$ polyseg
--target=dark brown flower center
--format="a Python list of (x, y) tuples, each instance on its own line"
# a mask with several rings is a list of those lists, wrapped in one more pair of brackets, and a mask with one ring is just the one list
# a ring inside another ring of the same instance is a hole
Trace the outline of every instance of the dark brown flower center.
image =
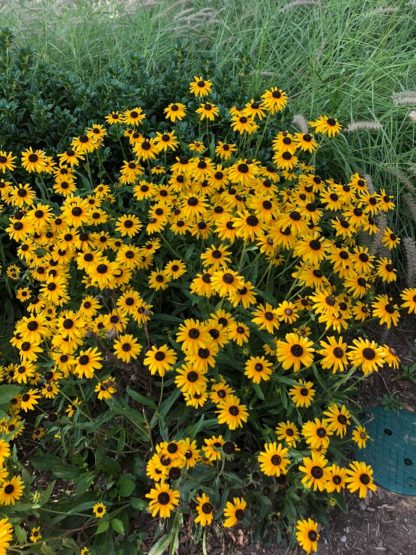
[(292, 355), (296, 357), (301, 357), (304, 351), (304, 350), (302, 346), (298, 344), (295, 344), (291, 346), (290, 350)]
[(207, 502), (203, 504), (201, 508), (203, 513), (206, 514), (210, 514), (213, 510), (213, 506), (209, 503)]
[(158, 501), (160, 505), (167, 505), (170, 501), (170, 495), (166, 492), (160, 492), (158, 496)]
[(281, 459), (282, 460), (280, 456), (276, 454), (274, 454), (271, 458), (271, 463), (276, 466), (277, 466), (281, 463)]
[(323, 472), (322, 468), (318, 466), (313, 466), (311, 469), (311, 474), (315, 479), (319, 479), (322, 478), (324, 473)]
[(365, 347), (362, 352), (363, 356), (366, 360), (372, 360), (376, 357), (376, 353), (374, 349), (369, 347)]

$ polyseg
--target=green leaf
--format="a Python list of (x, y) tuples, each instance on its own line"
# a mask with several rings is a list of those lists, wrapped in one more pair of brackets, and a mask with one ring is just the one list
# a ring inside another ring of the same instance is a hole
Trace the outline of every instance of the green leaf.
[(103, 533), (107, 531), (109, 527), (110, 523), (109, 520), (105, 520), (103, 521), (102, 521), (98, 524), (97, 529), (95, 535), (98, 535)]
[(49, 546), (45, 543), (43, 543), (41, 547), (41, 552), (45, 555), (57, 555), (56, 551), (54, 550)]
[(157, 407), (153, 400), (150, 399), (129, 388), (127, 388), (127, 394), (133, 399), (138, 402), (138, 403), (153, 409), (156, 411)]
[(138, 498), (132, 498), (130, 501), (130, 506), (137, 510), (142, 510), (147, 507), (147, 503), (145, 500)]
[(166, 534), (159, 539), (156, 544), (153, 545), (148, 554), (149, 555), (163, 555), (165, 551), (168, 547), (172, 540), (171, 534), (169, 533), (170, 534)]
[(262, 400), (265, 400), (265, 397), (263, 392), (259, 385), (260, 384), (255, 384), (253, 383), (252, 385), (255, 392), (258, 398)]
[(49, 500), (54, 488), (56, 481), (52, 481), (47, 488), (41, 495), (39, 503), (42, 506), (46, 504)]
[(100, 469), (109, 474), (113, 474), (117, 475), (121, 473), (121, 467), (118, 461), (106, 455), (101, 451), (97, 451), (95, 456), (96, 460), (96, 466)]
[(114, 518), (111, 521), (111, 526), (116, 533), (121, 534), (121, 535), (125, 533), (123, 522), (120, 519)]
[(11, 401), (11, 399), (18, 395), (19, 393), (22, 389), (22, 387), (10, 384), (6, 384), (4, 385), (0, 385), (0, 405), (7, 404)]
[(180, 396), (181, 392), (177, 389), (175, 389), (167, 399), (161, 404), (161, 408), (160, 412), (163, 417), (167, 417), (166, 416), (174, 404)]
[(131, 479), (127, 477), (123, 476), (117, 481), (118, 492), (121, 497), (127, 497), (131, 495), (135, 488), (135, 482)]
[(27, 537), (26, 532), (21, 526), (17, 525), (16, 525), (14, 530), (19, 544), (25, 544), (27, 540)]

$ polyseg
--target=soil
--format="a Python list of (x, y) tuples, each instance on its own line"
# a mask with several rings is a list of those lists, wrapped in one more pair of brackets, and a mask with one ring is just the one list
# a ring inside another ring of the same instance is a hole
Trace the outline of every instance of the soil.
[[(319, 555), (416, 555), (416, 496), (401, 496), (379, 487), (377, 492), (361, 501), (355, 498), (350, 498), (348, 505), (348, 513), (334, 511), (331, 524), (322, 532), (319, 544)], [(300, 555), (305, 553), (297, 547), (289, 552), (276, 546), (262, 546), (250, 544), (250, 537), (241, 530), (237, 530), (225, 538), (222, 546), (209, 551), (209, 555)]]

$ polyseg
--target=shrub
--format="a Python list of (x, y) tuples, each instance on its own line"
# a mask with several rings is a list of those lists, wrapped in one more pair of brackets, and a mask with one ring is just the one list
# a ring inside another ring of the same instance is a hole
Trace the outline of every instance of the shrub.
[[(315, 551), (328, 508), (343, 505), (346, 491), (364, 497), (374, 486), (371, 467), (356, 459), (355, 450), (364, 447), (369, 437), (355, 415), (354, 394), (358, 382), (385, 365), (397, 368), (399, 361), (395, 350), (366, 337), (365, 324), (397, 326), (401, 310), (389, 294), (376, 294), (374, 286), (389, 287), (397, 278), (389, 253), (401, 242), (391, 229), (377, 224), (395, 206), (386, 191), (370, 192), (364, 177), (356, 173), (342, 181), (319, 176), (319, 148), (337, 137), (342, 127), (334, 117), (320, 116), (309, 123), (308, 133), (290, 129), (286, 92), (274, 87), (265, 91), (260, 100), (227, 109), (217, 98), (211, 82), (196, 75), (187, 96), (164, 107), (165, 123), (147, 117), (139, 105), (107, 114), (105, 125), (94, 122), (54, 157), (40, 148), (27, 148), (17, 157), (7, 149), (1, 152), (3, 218), (8, 236), (16, 245), (17, 260), (3, 277), (24, 307), (5, 352), (0, 392), (4, 414), (2, 419), (0, 503), (3, 511), (4, 545), (11, 542), (9, 521), (13, 524), (18, 548), (29, 552), (60, 553), (138, 553), (152, 545), (152, 553), (177, 550), (182, 527), (191, 530), (191, 542), (206, 542), (208, 529), (220, 534), (221, 527), (252, 526), (258, 539), (296, 541), (308, 552)], [(363, 233), (380, 239), (388, 254), (377, 258), (358, 241)], [(402, 291), (402, 310), (415, 311), (415, 289)]]

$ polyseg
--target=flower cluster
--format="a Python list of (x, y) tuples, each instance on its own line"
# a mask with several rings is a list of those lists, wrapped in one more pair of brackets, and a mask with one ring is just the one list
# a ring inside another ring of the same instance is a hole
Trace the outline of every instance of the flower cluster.
[[(298, 519), (296, 538), (307, 553), (316, 550), (319, 537), (312, 507), (325, 506), (325, 499), (340, 499), (345, 489), (362, 497), (375, 488), (371, 467), (360, 461), (347, 462), (339, 447), (347, 442), (364, 448), (369, 436), (354, 416), (350, 395), (355, 382), (387, 365), (396, 369), (400, 361), (394, 349), (365, 335), (365, 324), (370, 321), (389, 328), (398, 324), (401, 311), (416, 312), (416, 289), (406, 289), (392, 298), (397, 275), (390, 253), (401, 242), (392, 229), (378, 224), (395, 205), (385, 190), (370, 191), (364, 177), (356, 172), (345, 180), (319, 175), (316, 159), (320, 144), (342, 132), (337, 119), (324, 116), (310, 122), (311, 132), (281, 130), (288, 95), (276, 86), (264, 92), (260, 100), (227, 110), (207, 100), (213, 89), (212, 82), (195, 75), (188, 104), (173, 102), (165, 108), (167, 124), (159, 131), (152, 128), (140, 106), (107, 115), (106, 124), (93, 124), (54, 159), (39, 149), (27, 149), (19, 158), (8, 151), (0, 152), (0, 193), (8, 236), (16, 243), (18, 262), (7, 269), (8, 279), (18, 281), (14, 292), (25, 308), (9, 340), (14, 354), (2, 367), (2, 382), (20, 387), (1, 423), (3, 460), (8, 454), (8, 440), (23, 441), (22, 432), (32, 425), (31, 411), (57, 412), (75, 432), (87, 418), (110, 412), (128, 418), (134, 408), (144, 423), (128, 433), (131, 452), (141, 454), (141, 468), (135, 475), (138, 484), (146, 471), (147, 489), (140, 493), (153, 517), (166, 519), (179, 511), (190, 515), (197, 527), (205, 528), (221, 517), (225, 528), (253, 520), (258, 507), (266, 520), (279, 513), (278, 525), (291, 530)], [(107, 499), (102, 480), (97, 479), (91, 509), (103, 525), (121, 511), (115, 499)], [(23, 480), (1, 469), (0, 505), (12, 504), (22, 496)], [(49, 448), (61, 439), (55, 428), (37, 426), (34, 439)], [(123, 156), (113, 175), (103, 161), (110, 147), (121, 144)], [(380, 256), (360, 243), (360, 235), (379, 236), (383, 251)], [(212, 120), (222, 125), (222, 133), (209, 129)], [(190, 127), (196, 132), (191, 143), (187, 142)], [(111, 524), (116, 532), (123, 524)], [(296, 508), (293, 499), (303, 499)]]

